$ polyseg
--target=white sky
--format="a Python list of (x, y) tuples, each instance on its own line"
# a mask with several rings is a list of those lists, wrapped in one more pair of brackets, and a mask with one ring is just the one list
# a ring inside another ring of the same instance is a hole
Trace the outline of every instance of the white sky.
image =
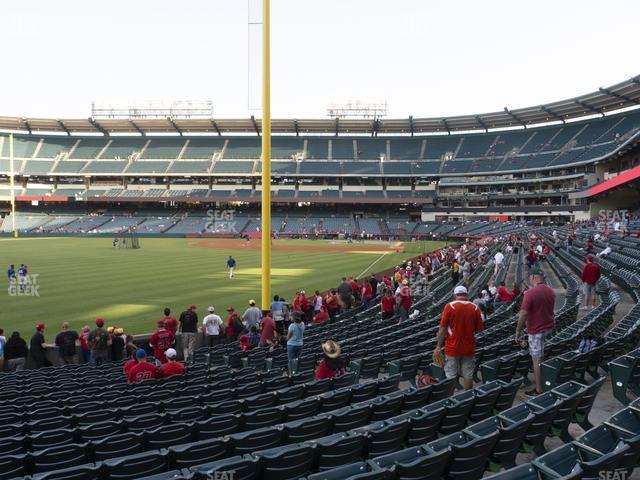
[[(476, 113), (528, 106), (580, 95), (640, 74), (640, 60), (637, 21), (640, 16), (639, 0), (540, 0), (533, 2), (498, 0), (272, 0), (272, 117), (277, 118), (324, 118), (329, 102), (388, 100), (390, 117), (422, 117)], [(248, 108), (248, 0), (110, 0), (101, 2), (84, 0), (34, 0), (26, 1), (3, 1), (0, 13), (0, 115), (68, 118), (89, 116), (91, 100), (213, 100), (216, 118), (245, 118), (252, 113)], [(250, 87), (259, 88), (259, 78)]]

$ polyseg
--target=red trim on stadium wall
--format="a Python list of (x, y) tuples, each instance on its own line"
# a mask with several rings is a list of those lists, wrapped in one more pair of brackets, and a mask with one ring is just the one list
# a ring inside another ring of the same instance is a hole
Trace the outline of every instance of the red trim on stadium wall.
[(491, 222), (499, 222), (504, 223), (509, 221), (509, 216), (507, 215), (491, 215), (489, 216), (488, 217), (488, 221)]
[(629, 182), (638, 178), (640, 178), (640, 165), (633, 168), (611, 179), (589, 188), (588, 193), (589, 197), (595, 196)]

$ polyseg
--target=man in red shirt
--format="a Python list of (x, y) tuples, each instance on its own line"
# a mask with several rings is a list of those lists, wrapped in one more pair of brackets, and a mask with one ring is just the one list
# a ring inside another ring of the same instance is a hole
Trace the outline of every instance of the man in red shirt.
[(260, 337), (259, 346), (268, 346), (268, 342), (274, 342), (276, 337), (275, 333), (276, 329), (275, 321), (274, 321), (269, 312), (267, 312), (260, 322)]
[(399, 306), (399, 311), (401, 319), (404, 320), (408, 319), (412, 299), (411, 295), (411, 291), (407, 279), (404, 279), (397, 295)]
[(506, 284), (503, 280), (501, 283), (500, 281), (500, 287), (498, 288), (497, 295), (500, 303), (501, 302), (509, 302), (513, 301), (513, 297), (511, 292), (507, 289)]
[(175, 334), (177, 330), (177, 321), (175, 317), (171, 316), (171, 312), (169, 308), (165, 308), (164, 311), (164, 317), (159, 320), (164, 321), (165, 327), (168, 331), (169, 330)]
[(362, 290), (362, 297), (365, 308), (368, 308), (373, 297), (372, 288), (371, 284), (367, 281), (365, 280), (362, 287), (361, 292)]
[(555, 324), (554, 308), (555, 302), (555, 291), (544, 283), (544, 273), (539, 267), (533, 266), (529, 273), (529, 283), (533, 286), (525, 291), (516, 328), (515, 342), (521, 343), (522, 337), (522, 330), (525, 324), (527, 328), (529, 352), (532, 360), (536, 387), (524, 393), (529, 396), (534, 396), (542, 393), (541, 369), (544, 353), (544, 341), (546, 334), (554, 328)]
[(475, 334), (481, 332), (484, 328), (481, 311), (477, 305), (468, 300), (468, 292), (465, 286), (459, 285), (454, 290), (455, 300), (445, 305), (437, 335), (437, 346), (433, 353), (434, 359), (442, 358), (442, 347), (444, 343), (446, 360), (444, 366), (446, 378), (453, 378), (462, 377), (465, 390), (473, 389), (473, 375), (475, 367)]
[(582, 309), (587, 309), (589, 306), (589, 301), (591, 298), (592, 308), (595, 308), (597, 296), (596, 291), (596, 286), (601, 274), (600, 266), (594, 262), (594, 255), (587, 255), (587, 262), (584, 267), (581, 275), (581, 279), (583, 283), (583, 291), (585, 303)]
[(136, 357), (139, 362), (130, 369), (127, 375), (127, 379), (129, 383), (138, 383), (156, 378), (156, 367), (152, 364), (146, 361), (146, 353), (144, 349), (140, 349), (136, 351)]
[(177, 353), (175, 349), (170, 348), (165, 352), (165, 356), (168, 361), (159, 367), (157, 374), (158, 378), (166, 378), (177, 375), (185, 375), (186, 370), (183, 364), (175, 360)]
[(154, 351), (154, 356), (157, 361), (161, 363), (166, 363), (165, 351), (175, 343), (175, 335), (171, 331), (166, 329), (165, 326), (164, 321), (161, 320), (157, 322), (158, 329), (151, 337), (149, 342)]
[(396, 301), (395, 297), (393, 296), (393, 292), (389, 289), (387, 289), (384, 296), (382, 297), (381, 302), (382, 319), (388, 319), (393, 317), (395, 311)]
[(324, 299), (330, 319), (334, 319), (337, 314), (338, 310), (338, 299), (336, 290), (332, 289), (331, 291), (327, 293)]

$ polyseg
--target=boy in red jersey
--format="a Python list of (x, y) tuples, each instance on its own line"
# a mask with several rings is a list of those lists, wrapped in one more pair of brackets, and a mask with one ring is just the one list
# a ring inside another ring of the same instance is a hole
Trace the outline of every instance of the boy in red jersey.
[(157, 322), (158, 329), (151, 337), (149, 342), (154, 351), (154, 356), (157, 362), (164, 363), (167, 361), (165, 355), (166, 350), (170, 348), (175, 343), (175, 337), (174, 333), (166, 329), (164, 321), (161, 320)]
[(183, 364), (174, 360), (176, 359), (177, 353), (175, 349), (169, 348), (165, 353), (165, 355), (167, 362), (160, 366), (157, 373), (159, 378), (166, 378), (177, 375), (185, 375), (186, 370)]
[(146, 361), (146, 353), (144, 349), (139, 349), (136, 353), (136, 357), (139, 362), (130, 369), (127, 375), (127, 379), (129, 383), (138, 383), (156, 378), (156, 367), (152, 364)]

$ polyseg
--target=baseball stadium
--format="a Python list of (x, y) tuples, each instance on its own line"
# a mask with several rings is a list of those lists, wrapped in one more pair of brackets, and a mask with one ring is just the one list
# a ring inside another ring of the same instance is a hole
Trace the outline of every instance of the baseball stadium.
[[(222, 479), (235, 480), (539, 480), (562, 479), (627, 480), (640, 478), (640, 267), (640, 74), (547, 102), (541, 94), (532, 106), (476, 111), (451, 104), (452, 115), (389, 115), (387, 102), (330, 104), (325, 115), (299, 117), (295, 105), (281, 110), (272, 91), (283, 77), (277, 18), (280, 0), (248, 1), (249, 21), (229, 15), (227, 2), (212, 2), (229, 30), (249, 30), (249, 52), (230, 46), (236, 56), (249, 57), (248, 87), (259, 92), (259, 104), (244, 111), (245, 93), (228, 93), (244, 115), (218, 116), (211, 101), (91, 102), (91, 116), (2, 112), (13, 96), (29, 98), (27, 90), (0, 94), (0, 262), (8, 272), (0, 297), (0, 480)], [(24, 35), (46, 42), (36, 28), (21, 32), (21, 7), (6, 6), (12, 27), (0, 37), (17, 48)], [(393, 5), (405, 16), (421, 15), (430, 8), (405, 0)], [(101, 24), (96, 5), (74, 15)], [(223, 68), (217, 74), (235, 81), (243, 74)], [(314, 6), (338, 14), (334, 0)], [(72, 85), (61, 103), (75, 103)], [(166, 2), (145, 7), (161, 15)], [(258, 45), (259, 61), (252, 60), (251, 41)], [(166, 55), (166, 70), (179, 67)], [(127, 12), (117, 1), (114, 15)], [(114, 40), (115, 62), (122, 45)]]

